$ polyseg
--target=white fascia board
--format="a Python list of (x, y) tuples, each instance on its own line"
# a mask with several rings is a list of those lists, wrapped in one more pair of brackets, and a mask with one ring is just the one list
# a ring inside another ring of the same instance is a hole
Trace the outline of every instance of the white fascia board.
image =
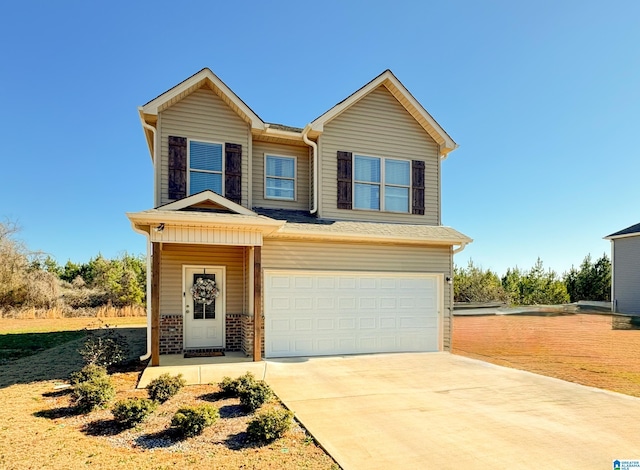
[(126, 213), (128, 219), (139, 228), (150, 225), (163, 224), (175, 226), (210, 227), (238, 228), (245, 230), (253, 229), (264, 232), (269, 232), (279, 229), (285, 222), (258, 215), (254, 216), (247, 216), (232, 214), (212, 214), (193, 212), (186, 212), (152, 210), (133, 213)]
[(305, 239), (340, 241), (362, 241), (377, 242), (400, 243), (422, 245), (430, 245), (451, 246), (471, 243), (473, 240), (468, 238), (460, 239), (432, 239), (386, 235), (352, 233), (348, 233), (301, 231), (286, 231), (286, 225), (285, 229), (273, 233), (268, 236), (269, 239), (274, 238)]
[(603, 237), (603, 239), (608, 240), (614, 240), (618, 239), (623, 238), (635, 237), (640, 236), (640, 232), (634, 232), (636, 233), (622, 234), (620, 235)]

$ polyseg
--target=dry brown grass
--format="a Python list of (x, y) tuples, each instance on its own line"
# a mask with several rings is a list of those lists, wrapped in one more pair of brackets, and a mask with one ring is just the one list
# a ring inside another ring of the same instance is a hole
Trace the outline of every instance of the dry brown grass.
[(459, 354), (497, 364), (533, 372), (591, 386), (640, 397), (640, 330), (613, 330), (611, 315), (579, 314), (554, 316), (509, 315), (487, 316), (454, 316), (453, 335), (453, 352)]
[(0, 318), (5, 319), (50, 319), (73, 318), (111, 318), (134, 317), (146, 317), (146, 308), (139, 306), (112, 307), (108, 305), (92, 308), (87, 308), (71, 309), (67, 307), (55, 307), (46, 309), (30, 307), (18, 308), (10, 308), (0, 309)]
[[(187, 386), (179, 394), (158, 408), (149, 421), (131, 430), (120, 430), (114, 425), (110, 410), (99, 410), (86, 415), (74, 415), (68, 392), (55, 390), (56, 385), (64, 381), (69, 373), (82, 367), (77, 350), (81, 340), (72, 341), (27, 358), (18, 359), (0, 367), (0, 468), (19, 469), (133, 468), (137, 469), (198, 468), (217, 469), (327, 469), (338, 468), (330, 457), (319, 448), (298, 424), (283, 438), (265, 447), (245, 442), (247, 415), (241, 412), (236, 398), (213, 402), (214, 406), (220, 407), (222, 418), (200, 436), (180, 441), (167, 432), (171, 418), (178, 407), (190, 404), (210, 402), (217, 386)], [(44, 329), (48, 320), (51, 329), (82, 329), (82, 318), (52, 320), (34, 319), (0, 319), (0, 331), (31, 331)], [(137, 370), (120, 372), (112, 375), (118, 391), (118, 399), (136, 396), (146, 396), (146, 391), (135, 389), (141, 366)], [(119, 323), (122, 327), (119, 331), (128, 337), (133, 346), (132, 357), (144, 351), (145, 327), (127, 327), (126, 318), (107, 319), (106, 323)]]

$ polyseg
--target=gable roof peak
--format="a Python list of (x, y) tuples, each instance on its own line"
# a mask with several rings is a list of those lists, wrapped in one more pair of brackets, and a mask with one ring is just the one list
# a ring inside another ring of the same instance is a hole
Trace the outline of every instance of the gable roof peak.
[(211, 203), (234, 213), (242, 215), (257, 216), (258, 214), (210, 190), (203, 190), (203, 191), (157, 207), (157, 210), (170, 211), (176, 211), (189, 208), (204, 203)]
[(139, 108), (141, 116), (152, 116), (156, 115), (161, 111), (181, 100), (206, 84), (228, 105), (244, 120), (251, 124), (251, 128), (262, 130), (266, 127), (263, 120), (210, 69), (205, 67), (181, 82), (145, 104)]
[(434, 140), (440, 147), (440, 153), (443, 158), (458, 147), (456, 143), (438, 123), (415, 98), (393, 73), (390, 69), (387, 69), (356, 91), (310, 123), (311, 129), (322, 134), (324, 126), (382, 85), (386, 88), (418, 123)]

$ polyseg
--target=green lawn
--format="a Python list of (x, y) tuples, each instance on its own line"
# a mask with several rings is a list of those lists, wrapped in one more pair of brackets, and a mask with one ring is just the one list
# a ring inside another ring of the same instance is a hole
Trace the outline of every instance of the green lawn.
[(83, 330), (77, 331), (64, 331), (40, 333), (9, 333), (0, 335), (0, 364), (16, 359), (32, 355), (51, 348), (80, 338), (86, 334)]

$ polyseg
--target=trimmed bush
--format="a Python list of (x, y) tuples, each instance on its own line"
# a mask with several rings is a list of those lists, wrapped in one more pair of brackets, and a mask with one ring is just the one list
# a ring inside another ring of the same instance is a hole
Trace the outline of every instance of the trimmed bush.
[(177, 376), (171, 376), (167, 373), (161, 375), (149, 383), (147, 387), (148, 395), (151, 400), (163, 403), (178, 393), (180, 389), (186, 385), (186, 381), (182, 378), (182, 374), (178, 374)]
[(256, 381), (245, 388), (240, 389), (238, 394), (240, 399), (240, 404), (250, 411), (253, 412), (259, 408), (273, 397), (273, 392), (265, 381), (259, 380), (261, 381)]
[(237, 377), (236, 379), (232, 379), (229, 377), (224, 377), (222, 381), (218, 384), (220, 389), (223, 396), (233, 397), (237, 397), (242, 390), (245, 390), (255, 384), (256, 380), (253, 374), (247, 371), (243, 376)]
[(219, 413), (218, 409), (210, 405), (205, 404), (198, 406), (180, 408), (172, 418), (171, 425), (177, 428), (182, 435), (186, 437), (192, 437), (201, 434), (205, 428), (211, 426), (219, 417)]
[(105, 367), (100, 366), (93, 364), (88, 364), (79, 371), (73, 372), (70, 376), (69, 380), (72, 385), (77, 385), (83, 382), (89, 381), (105, 377), (107, 377), (107, 371)]
[(72, 394), (75, 406), (82, 412), (89, 412), (98, 408), (104, 408), (115, 396), (116, 392), (109, 376), (102, 376), (93, 378), (77, 384), (74, 388)]
[(127, 359), (129, 352), (129, 346), (125, 337), (113, 329), (106, 326), (105, 330), (94, 331), (92, 330), (87, 330), (87, 337), (82, 346), (78, 351), (83, 358), (86, 364), (95, 364), (101, 366), (107, 367), (113, 364), (121, 363)]
[(270, 442), (281, 437), (291, 428), (293, 416), (293, 412), (283, 408), (269, 408), (258, 413), (253, 420), (249, 422), (247, 432), (250, 438), (255, 441)]
[(115, 420), (122, 426), (131, 428), (143, 422), (157, 408), (157, 403), (147, 398), (130, 398), (130, 399), (118, 401), (114, 406), (112, 412)]

